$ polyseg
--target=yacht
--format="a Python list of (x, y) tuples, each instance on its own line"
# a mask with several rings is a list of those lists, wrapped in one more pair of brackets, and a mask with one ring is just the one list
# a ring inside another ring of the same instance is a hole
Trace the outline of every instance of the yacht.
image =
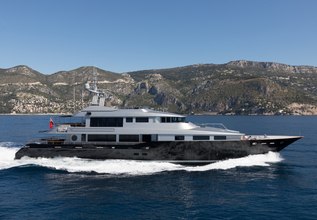
[(51, 122), (51, 129), (46, 133), (50, 136), (27, 144), (16, 153), (15, 158), (30, 157), (34, 158), (43, 157), (47, 158), (58, 157), (74, 157), (90, 159), (116, 159), (160, 161), (185, 164), (190, 163), (204, 164), (226, 159), (243, 157), (249, 155), (269, 153), (269, 151), (278, 152), (290, 144), (303, 137), (299, 136), (248, 135), (237, 131), (227, 129), (223, 124), (215, 124), (197, 125), (187, 121), (185, 116), (177, 114), (145, 108), (129, 109), (120, 109), (116, 107), (105, 107), (105, 100), (110, 97), (106, 92), (98, 90), (96, 80), (92, 86), (87, 82), (86, 89), (90, 91), (93, 95), (92, 101), (88, 107), (70, 117), (78, 119), (76, 123), (69, 123), (59, 124), (53, 127)]

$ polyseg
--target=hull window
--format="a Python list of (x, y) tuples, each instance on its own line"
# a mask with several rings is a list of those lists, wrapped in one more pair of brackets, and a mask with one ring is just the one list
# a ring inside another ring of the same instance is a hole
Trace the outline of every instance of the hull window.
[(116, 140), (116, 135), (99, 135), (95, 134), (97, 135), (88, 135), (88, 141), (93, 142), (115, 142)]
[(142, 135), (142, 142), (151, 142), (152, 140), (152, 139), (151, 135)]
[(214, 136), (214, 140), (226, 140), (226, 136)]
[(109, 118), (97, 117), (95, 118), (91, 118), (90, 121), (90, 126), (93, 127), (123, 127), (123, 118), (115, 118), (117, 117)]
[(184, 136), (180, 135), (176, 135), (175, 138), (175, 140), (184, 140)]
[(86, 134), (82, 134), (81, 136), (81, 140), (82, 142), (86, 142)]
[(139, 142), (139, 135), (119, 135), (119, 141), (122, 142)]
[(72, 135), (71, 140), (73, 141), (77, 141), (78, 137), (77, 139), (77, 135)]
[(208, 136), (204, 136), (198, 135), (200, 136), (193, 136), (193, 140), (210, 140), (210, 137)]

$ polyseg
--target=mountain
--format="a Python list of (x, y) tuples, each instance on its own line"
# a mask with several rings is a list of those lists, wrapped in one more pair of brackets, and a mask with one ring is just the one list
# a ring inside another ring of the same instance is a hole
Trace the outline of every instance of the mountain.
[(26, 66), (18, 66), (7, 69), (0, 69), (0, 113), (70, 113), (78, 110), (89, 102), (89, 93), (84, 90), (84, 84), (89, 80), (93, 80), (93, 68), (97, 71), (98, 87), (111, 92), (108, 104), (123, 107), (132, 107), (145, 106), (163, 110), (188, 114), (189, 113), (252, 114), (302, 114), (306, 115), (317, 114), (317, 68), (310, 66), (294, 66), (271, 62), (259, 62), (239, 60), (223, 64), (200, 64), (174, 68), (136, 71), (123, 74), (116, 73), (93, 67), (84, 67), (69, 71), (62, 71), (49, 75), (42, 74)]

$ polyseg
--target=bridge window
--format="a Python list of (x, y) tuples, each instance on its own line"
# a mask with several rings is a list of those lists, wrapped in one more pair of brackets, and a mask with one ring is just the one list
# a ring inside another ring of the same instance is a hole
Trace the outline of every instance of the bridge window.
[(174, 123), (185, 122), (185, 119), (187, 118), (183, 117), (161, 117), (161, 123)]

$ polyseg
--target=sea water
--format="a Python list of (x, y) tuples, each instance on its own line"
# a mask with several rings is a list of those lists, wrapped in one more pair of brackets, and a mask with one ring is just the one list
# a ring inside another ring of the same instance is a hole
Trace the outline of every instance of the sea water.
[(15, 152), (31, 138), (40, 138), (43, 133), (37, 131), (49, 130), (49, 121), (51, 117), (56, 121), (58, 116), (0, 116), (0, 219), (158, 219), (317, 219), (317, 117), (311, 116), (190, 116), (189, 120), (196, 123), (223, 123), (230, 129), (252, 134), (301, 135), (306, 137), (294, 143), (279, 153), (270, 152), (262, 155), (255, 155), (237, 159), (231, 159), (202, 166), (185, 166), (162, 162), (123, 160), (93, 160), (74, 158), (46, 158), (14, 160)]

